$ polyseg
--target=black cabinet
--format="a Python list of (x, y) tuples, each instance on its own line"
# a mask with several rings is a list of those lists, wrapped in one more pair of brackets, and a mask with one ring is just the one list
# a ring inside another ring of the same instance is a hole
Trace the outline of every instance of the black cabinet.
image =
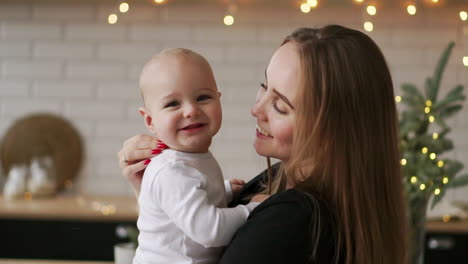
[(426, 234), (425, 253), (425, 264), (464, 264), (468, 263), (468, 233), (440, 233), (430, 232)]
[(113, 248), (115, 244), (123, 241), (118, 239), (116, 233), (116, 227), (119, 225), (135, 225), (135, 222), (98, 222), (76, 221), (10, 220), (1, 219), (0, 222), (1, 237), (0, 242), (0, 258), (42, 259), (88, 260), (105, 261), (113, 261)]

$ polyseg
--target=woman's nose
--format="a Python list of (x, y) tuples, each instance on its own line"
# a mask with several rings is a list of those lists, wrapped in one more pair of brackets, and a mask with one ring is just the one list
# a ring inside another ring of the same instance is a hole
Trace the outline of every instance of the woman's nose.
[(265, 119), (264, 103), (264, 100), (259, 99), (261, 100), (256, 100), (256, 101), (252, 108), (251, 109), (251, 114), (258, 119)]

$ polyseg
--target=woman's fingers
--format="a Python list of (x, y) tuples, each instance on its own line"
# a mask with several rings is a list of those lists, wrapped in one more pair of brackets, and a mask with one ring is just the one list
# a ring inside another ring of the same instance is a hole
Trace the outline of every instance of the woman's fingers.
[(145, 134), (140, 134), (131, 138), (124, 142), (123, 147), (125, 150), (126, 148), (133, 149), (152, 149), (156, 148), (159, 141), (156, 137)]

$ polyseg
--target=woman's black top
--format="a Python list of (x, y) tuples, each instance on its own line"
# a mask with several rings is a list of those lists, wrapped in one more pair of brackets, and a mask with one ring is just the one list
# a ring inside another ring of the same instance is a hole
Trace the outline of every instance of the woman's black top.
[[(280, 263), (294, 264), (305, 263), (335, 263), (336, 234), (335, 230), (335, 220), (328, 207), (324, 202), (311, 195), (295, 189), (290, 189), (273, 195), (258, 206), (252, 211), (247, 221), (237, 232), (225, 250), (219, 264), (247, 264), (254, 263), (258, 264), (265, 263), (271, 264)], [(238, 198), (232, 202), (231, 206), (248, 202), (244, 198), (260, 191), (267, 176), (267, 172), (263, 172), (244, 186)], [(319, 223), (319, 229), (313, 228)], [(274, 166), (276, 170), (278, 165)], [(316, 247), (314, 255), (314, 247)]]

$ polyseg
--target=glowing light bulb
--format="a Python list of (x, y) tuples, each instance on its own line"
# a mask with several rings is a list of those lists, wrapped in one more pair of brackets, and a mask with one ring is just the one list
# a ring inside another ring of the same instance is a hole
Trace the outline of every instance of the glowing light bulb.
[(468, 56), (464, 56), (463, 58), (463, 62), (464, 66), (468, 67)]
[(422, 153), (425, 154), (428, 152), (428, 148), (427, 147), (423, 147), (422, 149)]
[(318, 1), (316, 0), (307, 0), (307, 3), (310, 7), (314, 8), (318, 6)]
[(367, 8), (367, 13), (372, 16), (374, 16), (376, 14), (377, 10), (375, 6), (371, 5), (370, 4)]
[(450, 181), (449, 180), (448, 177), (444, 177), (443, 179), (443, 183), (446, 184)]
[(364, 0), (353, 0), (357, 3), (363, 3)]
[(405, 159), (401, 159), (400, 163), (401, 163), (402, 166), (405, 166), (407, 164), (407, 160)]
[(434, 192), (435, 195), (439, 195), (441, 191), (439, 188), (436, 188)]
[(396, 96), (395, 99), (396, 102), (399, 103), (401, 102), (402, 98), (401, 96)]
[(430, 113), (430, 107), (425, 107), (425, 112), (426, 114)]
[(429, 115), (429, 122), (432, 123), (435, 121), (435, 117), (431, 115), (430, 117)]
[(425, 184), (421, 184), (420, 186), (420, 190), (425, 190), (426, 189), (426, 185)]
[(303, 13), (309, 13), (311, 9), (310, 5), (306, 3), (302, 3), (304, 4), (301, 4), (300, 8)]
[(118, 18), (116, 14), (110, 14), (108, 18), (108, 23), (111, 24), (115, 24), (118, 20)]
[(373, 23), (368, 21), (369, 22), (365, 22), (364, 25), (364, 29), (369, 32), (373, 31), (374, 25), (373, 27)]
[(428, 100), (425, 102), (427, 107), (431, 107), (432, 105), (432, 101), (430, 100)]
[(432, 160), (436, 159), (437, 155), (435, 153), (431, 153), (429, 157), (430, 157), (431, 161)]
[(468, 18), (468, 13), (465, 11), (461, 11), (459, 14), (462, 21), (466, 21)]
[(438, 133), (433, 133), (432, 137), (433, 137), (434, 140), (438, 139), (439, 136)]
[(167, 0), (155, 0), (153, 1), (157, 4), (162, 4)]
[(226, 15), (224, 18), (224, 24), (228, 26), (229, 26), (233, 25), (234, 21), (234, 17), (231, 15)]
[(128, 12), (129, 8), (129, 4), (124, 2), (122, 3), (121, 3), (119, 7), (119, 11), (122, 13), (124, 13)]
[(412, 176), (410, 180), (412, 184), (413, 183), (414, 184), (418, 181), (416, 176)]
[(408, 5), (407, 8), (407, 12), (411, 15), (415, 15), (417, 10), (416, 7), (417, 6), (412, 5)]
[(438, 161), (437, 165), (440, 169), (441, 168), (444, 166), (444, 161), (440, 160), (442, 161)]
[(438, 0), (432, 0), (433, 3), (438, 3), (440, 1)]

